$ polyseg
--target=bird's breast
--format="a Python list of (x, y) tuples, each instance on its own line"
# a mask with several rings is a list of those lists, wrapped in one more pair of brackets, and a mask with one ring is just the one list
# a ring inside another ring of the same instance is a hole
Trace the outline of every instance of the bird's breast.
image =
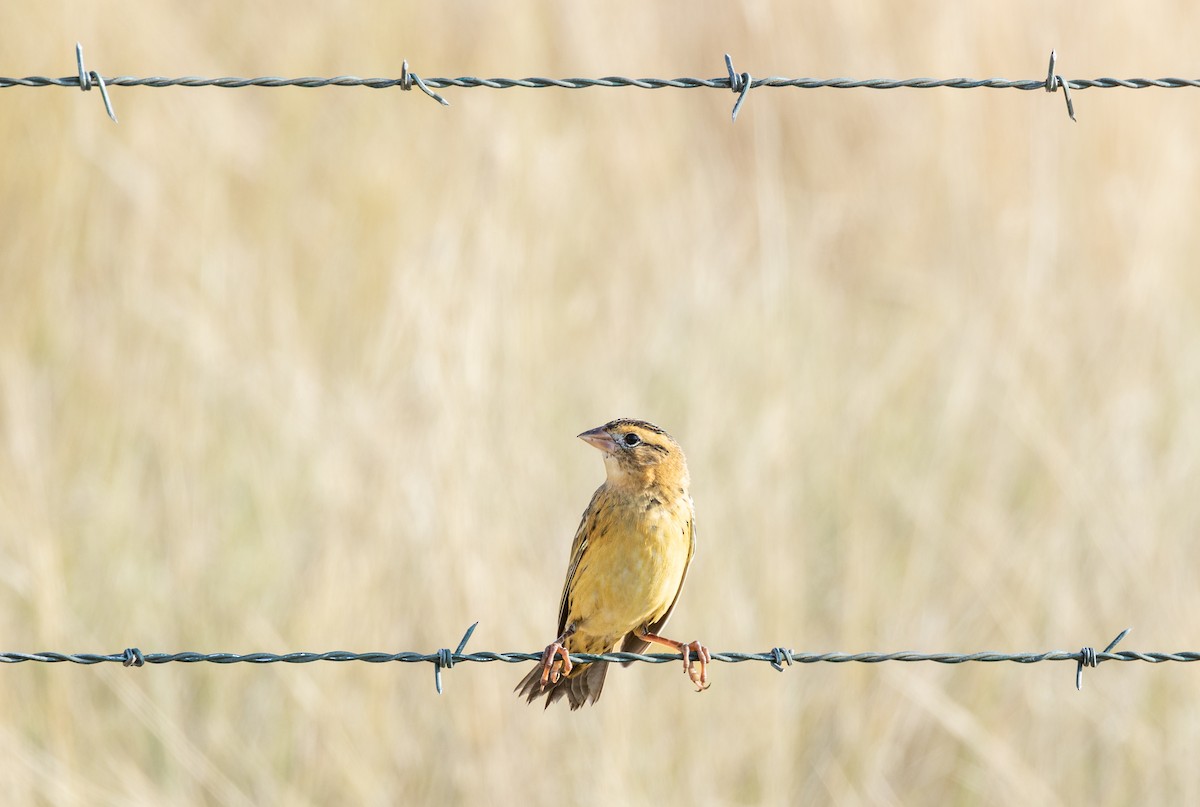
[(666, 612), (678, 593), (691, 553), (691, 506), (687, 500), (665, 503), (650, 498), (628, 503), (612, 503), (602, 511), (581, 566), (572, 597), (571, 618), (590, 634), (618, 639), (641, 625), (656, 621)]

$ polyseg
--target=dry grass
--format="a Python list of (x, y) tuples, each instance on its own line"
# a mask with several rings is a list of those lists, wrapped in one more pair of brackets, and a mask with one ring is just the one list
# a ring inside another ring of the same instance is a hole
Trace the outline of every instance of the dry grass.
[[(1127, 649), (1197, 649), (1200, 434), (1199, 98), (1195, 90), (1077, 92), (1078, 125), (1067, 121), (1061, 98), (1007, 91), (755, 91), (735, 127), (727, 123), (732, 94), (711, 92), (449, 90), (450, 110), (417, 95), (361, 90), (113, 90), (121, 126), (111, 126), (95, 93), (14, 89), (0, 92), (4, 177), (0, 192), (0, 646), (11, 651), (437, 649), (481, 619), (472, 648), (534, 650), (550, 638), (569, 539), (602, 465), (573, 434), (619, 414), (643, 416), (669, 427), (690, 453), (703, 542), (673, 632), (723, 649), (1032, 650), (1099, 644), (1133, 624)], [(0, 669), (0, 789), (9, 803), (632, 803), (1196, 803), (1200, 724), (1193, 668), (1105, 665), (1075, 694), (1069, 665), (806, 667), (778, 675), (764, 665), (716, 666), (712, 691), (697, 698), (675, 666), (619, 670), (596, 709), (542, 713), (510, 695), (521, 668), (473, 665), (451, 671), (438, 699), (427, 666), (328, 665), (142, 668), (19, 665)], [(234, 4), (65, 3), (0, 8), (1, 74), (68, 75), (76, 38), (105, 75), (396, 75), (403, 56), (423, 75), (721, 75), (724, 50), (753, 74), (1038, 77), (1053, 45), (1067, 77), (1197, 75), (1195, 4), (1010, 6), (687, 4)]]

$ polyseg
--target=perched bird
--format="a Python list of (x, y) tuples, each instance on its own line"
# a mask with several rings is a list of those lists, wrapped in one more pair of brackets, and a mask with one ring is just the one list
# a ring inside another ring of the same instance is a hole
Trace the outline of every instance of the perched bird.
[(618, 419), (578, 436), (603, 452), (607, 478), (594, 494), (575, 535), (560, 604), (557, 639), (545, 648), (541, 662), (515, 688), (529, 703), (546, 694), (546, 707), (565, 696), (573, 710), (599, 698), (609, 664), (602, 662), (572, 664), (569, 653), (644, 652), (653, 641), (681, 653), (686, 673), (700, 692), (708, 687), (707, 666), (711, 658), (708, 649), (697, 641), (683, 643), (660, 635), (678, 600), (695, 548), (694, 507), (689, 491), (690, 478), (684, 454), (674, 439), (659, 427), (642, 420)]

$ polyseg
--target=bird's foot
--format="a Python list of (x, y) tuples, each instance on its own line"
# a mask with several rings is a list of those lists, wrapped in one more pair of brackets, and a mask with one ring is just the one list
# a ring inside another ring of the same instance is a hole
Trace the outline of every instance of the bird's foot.
[[(707, 666), (711, 661), (711, 655), (709, 650), (697, 640), (686, 644), (682, 644), (680, 648), (684, 663), (684, 670), (692, 682), (697, 688), (697, 692), (705, 691), (710, 685), (707, 674)], [(697, 658), (693, 662), (692, 655), (693, 651)]]
[[(635, 634), (638, 639), (667, 646), (681, 653), (684, 665), (684, 670), (699, 692), (708, 688), (707, 666), (711, 661), (711, 654), (707, 647), (696, 641), (686, 643), (664, 637), (649, 632), (642, 629)], [(694, 652), (697, 659), (691, 659)]]
[(562, 676), (568, 675), (574, 667), (569, 657), (569, 653), (564, 644), (556, 641), (546, 647), (541, 659), (542, 673), (539, 686), (544, 689), (548, 682), (555, 685)]

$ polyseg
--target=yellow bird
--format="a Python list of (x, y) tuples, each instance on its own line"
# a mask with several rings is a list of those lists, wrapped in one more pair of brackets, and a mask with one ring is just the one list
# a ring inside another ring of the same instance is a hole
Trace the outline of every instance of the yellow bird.
[(546, 707), (565, 696), (573, 710), (599, 698), (609, 664), (603, 662), (572, 664), (569, 653), (644, 652), (653, 641), (681, 653), (686, 673), (700, 692), (708, 687), (707, 667), (711, 653), (697, 641), (682, 643), (659, 634), (676, 606), (695, 548), (694, 507), (689, 491), (690, 478), (684, 454), (677, 442), (659, 427), (642, 420), (618, 419), (578, 436), (604, 453), (607, 478), (594, 494), (575, 535), (560, 605), (557, 639), (546, 647), (540, 663), (515, 688), (529, 703), (546, 693)]

